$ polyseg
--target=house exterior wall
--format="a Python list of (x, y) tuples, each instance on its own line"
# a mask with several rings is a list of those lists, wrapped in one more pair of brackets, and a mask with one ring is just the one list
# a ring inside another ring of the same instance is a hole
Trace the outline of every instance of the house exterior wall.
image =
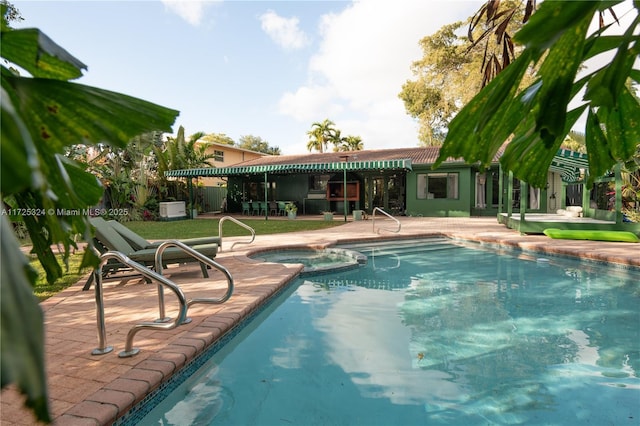
[[(489, 200), (487, 209), (475, 209), (476, 185), (476, 170), (467, 165), (443, 167), (433, 171), (429, 165), (414, 165), (414, 170), (406, 173), (406, 196), (404, 213), (410, 216), (445, 217), (468, 217), (472, 215), (497, 215), (497, 206), (493, 206)], [(268, 186), (267, 197), (269, 201), (294, 201), (298, 206), (300, 214), (320, 214), (325, 211), (343, 212), (342, 203), (332, 203), (328, 201), (324, 192), (311, 189), (309, 183), (311, 174), (299, 175), (268, 175)], [(253, 175), (246, 177), (230, 177), (228, 189), (228, 207), (231, 212), (240, 212), (242, 208), (242, 201), (264, 200), (264, 176)], [(445, 198), (437, 198), (418, 194), (418, 179), (424, 179), (424, 176), (441, 178), (446, 175), (455, 175), (457, 181), (455, 197)], [(360, 184), (360, 201), (350, 203), (348, 212), (356, 209), (364, 209), (370, 213), (371, 207), (365, 203), (366, 186), (371, 184), (371, 174), (348, 174), (348, 182), (358, 180)], [(400, 214), (403, 212), (393, 212), (393, 214)]]
[[(214, 143), (207, 143), (206, 154), (223, 154), (219, 155), (214, 159), (209, 160), (209, 163), (216, 167), (227, 167), (235, 165), (242, 162), (266, 156), (267, 154), (241, 149), (231, 145), (218, 144)], [(215, 187), (227, 185), (227, 178), (224, 179), (216, 177), (203, 177), (199, 179), (204, 186)]]
[[(469, 166), (455, 167), (457, 166), (443, 166), (433, 171), (430, 166), (415, 165), (412, 171), (407, 173), (406, 184), (406, 214), (410, 216), (445, 217), (469, 217), (471, 213), (474, 180)], [(436, 176), (440, 178), (444, 174), (448, 174), (457, 175), (458, 185), (458, 192), (456, 197), (440, 198), (436, 198), (438, 195), (431, 196), (432, 192), (427, 191), (427, 198), (423, 196), (423, 190), (419, 181), (423, 179), (421, 176), (427, 175), (427, 179), (431, 176)]]

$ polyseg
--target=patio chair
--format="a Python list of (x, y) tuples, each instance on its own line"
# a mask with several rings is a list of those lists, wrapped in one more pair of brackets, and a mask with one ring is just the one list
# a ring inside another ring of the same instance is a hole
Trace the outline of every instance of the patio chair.
[(274, 216), (278, 214), (278, 206), (276, 202), (275, 201), (271, 201), (270, 203), (269, 201), (269, 214)]
[(248, 202), (242, 202), (242, 214), (250, 215), (250, 203)]
[[(131, 246), (134, 250), (151, 249), (155, 249), (164, 241), (150, 242), (121, 223), (115, 220), (111, 220), (106, 222), (117, 231)], [(203, 237), (184, 239), (179, 239), (179, 241), (189, 246), (213, 244), (221, 245), (221, 238), (217, 236), (210, 237)]]
[(282, 215), (285, 216), (287, 215), (286, 210), (286, 202), (282, 201), (278, 201), (278, 215)]
[(260, 203), (257, 201), (255, 201), (251, 203), (252, 211), (252, 216), (253, 214), (257, 215), (260, 215)]
[(265, 201), (261, 201), (260, 203), (259, 201), (260, 209), (260, 215), (266, 215), (268, 206), (268, 203)]
[[(101, 252), (109, 250), (122, 253), (131, 259), (145, 266), (152, 268), (155, 266), (155, 260), (156, 248), (134, 249), (128, 241), (113, 228), (114, 227), (102, 218), (97, 217), (90, 220), (95, 229), (96, 248)], [(170, 264), (196, 262), (200, 264), (201, 270), (204, 278), (208, 278), (207, 266), (176, 247), (168, 247), (163, 254), (163, 266)], [(217, 254), (218, 248), (218, 244), (214, 243), (206, 244), (193, 245), (192, 248), (202, 254), (213, 259)], [(120, 265), (114, 264), (109, 266), (109, 272), (113, 273), (117, 272), (121, 269)], [(89, 279), (82, 290), (88, 290), (93, 280)]]

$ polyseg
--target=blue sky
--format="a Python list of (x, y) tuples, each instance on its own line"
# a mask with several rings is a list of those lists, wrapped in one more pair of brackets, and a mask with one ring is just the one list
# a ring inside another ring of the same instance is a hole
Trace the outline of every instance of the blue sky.
[(139, 97), (180, 111), (174, 130), (183, 125), (188, 136), (198, 131), (225, 134), (237, 141), (243, 135), (259, 136), (286, 154), (305, 153), (311, 124), (329, 117), (344, 134), (362, 136), (365, 149), (418, 146), (417, 125), (405, 112), (403, 103), (397, 96), (405, 80), (412, 78), (410, 64), (422, 56), (418, 40), (438, 30), (441, 26), (471, 16), (483, 1), (427, 0), (311, 1), (16, 1), (24, 21), (14, 27), (37, 27), (89, 67), (78, 82)]
[[(243, 135), (257, 135), (286, 154), (305, 153), (309, 130), (313, 122), (331, 119), (343, 134), (361, 136), (365, 149), (375, 149), (418, 146), (417, 124), (408, 116), (398, 95), (404, 82), (412, 77), (410, 65), (423, 56), (418, 41), (445, 25), (472, 16), (484, 0), (254, 1), (188, 1), (184, 0), (100, 1), (13, 0), (25, 20), (14, 27), (37, 27), (89, 67), (79, 82), (141, 98), (181, 111), (173, 130), (183, 125), (187, 135), (197, 132), (224, 133), (236, 141)], [(615, 8), (623, 24), (613, 30), (618, 32), (627, 27), (635, 13), (626, 13), (633, 7), (628, 0)], [(580, 119), (577, 131), (583, 131), (584, 122)], [(598, 67), (611, 59), (603, 58)]]

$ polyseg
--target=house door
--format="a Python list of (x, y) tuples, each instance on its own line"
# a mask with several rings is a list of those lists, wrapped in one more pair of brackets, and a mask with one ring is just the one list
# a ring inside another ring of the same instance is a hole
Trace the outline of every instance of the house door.
[(376, 176), (370, 179), (371, 188), (366, 191), (371, 200), (367, 200), (367, 207), (370, 213), (375, 207), (379, 207), (388, 212), (395, 215), (404, 214), (406, 195), (405, 174), (398, 174), (389, 176)]

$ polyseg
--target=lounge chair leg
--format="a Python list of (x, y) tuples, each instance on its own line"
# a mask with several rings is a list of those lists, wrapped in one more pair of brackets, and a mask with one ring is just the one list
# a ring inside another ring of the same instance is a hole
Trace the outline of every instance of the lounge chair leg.
[(209, 275), (207, 269), (207, 265), (201, 262), (200, 261), (200, 265), (202, 273), (204, 278), (209, 278)]

